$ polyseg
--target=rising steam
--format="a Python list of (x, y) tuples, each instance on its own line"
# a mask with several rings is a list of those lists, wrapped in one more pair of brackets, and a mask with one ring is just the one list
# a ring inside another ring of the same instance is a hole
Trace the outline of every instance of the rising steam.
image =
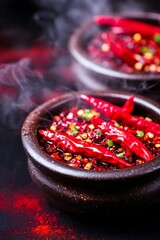
[[(74, 78), (71, 74), (70, 69), (70, 57), (68, 54), (68, 41), (73, 31), (86, 20), (97, 14), (103, 14), (114, 13), (129, 9), (148, 10), (144, 8), (147, 6), (145, 1), (123, 1), (103, 0), (99, 1), (95, 0), (57, 0), (53, 1), (49, 0), (33, 0), (33, 1), (37, 7), (37, 11), (33, 16), (34, 21), (40, 26), (42, 30), (40, 40), (52, 43), (56, 48), (60, 48), (62, 55), (57, 54), (53, 61), (52, 56), (45, 55), (45, 52), (41, 52), (35, 60), (33, 57), (37, 56), (36, 48), (33, 56), (33, 51), (29, 52), (27, 57), (22, 57), (17, 61), (13, 61), (13, 63), (7, 63), (3, 64), (3, 61), (0, 61), (0, 107), (2, 111), (0, 118), (2, 122), (10, 127), (18, 128), (24, 119), (24, 115), (28, 114), (31, 110), (39, 104), (47, 100), (53, 96), (66, 91), (70, 91), (72, 87), (74, 88)], [(37, 59), (41, 61), (41, 67), (33, 67), (33, 63), (37, 62)], [(48, 64), (53, 65), (46, 75)], [(43, 61), (45, 56), (47, 60), (47, 67)], [(47, 53), (51, 53), (50, 49)], [(6, 57), (6, 52), (3, 56)], [(2, 58), (2, 54), (1, 53), (0, 58)]]
[(0, 106), (2, 114), (1, 113), (0, 119), (2, 123), (6, 125), (10, 128), (19, 128), (21, 123), (23, 122), (25, 116), (34, 108), (38, 105), (61, 93), (65, 90), (60, 86), (53, 77), (51, 78), (46, 78), (45, 74), (38, 70), (32, 68), (32, 63), (31, 59), (23, 59), (19, 61), (14, 63), (0, 65)]

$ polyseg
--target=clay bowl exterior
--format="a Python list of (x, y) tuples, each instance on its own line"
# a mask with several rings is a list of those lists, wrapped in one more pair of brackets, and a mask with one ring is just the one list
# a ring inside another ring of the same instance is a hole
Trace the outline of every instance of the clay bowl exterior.
[[(76, 105), (81, 106), (83, 101), (80, 98), (81, 91), (79, 92), (72, 92), (52, 99), (37, 107), (28, 115), (23, 124), (21, 132), (22, 143), (28, 159), (28, 165), (30, 176), (47, 198), (50, 201), (58, 208), (71, 214), (74, 214), (80, 216), (95, 216), (111, 214), (116, 214), (119, 212), (134, 214), (135, 210), (140, 212), (147, 209), (151, 209), (160, 204), (160, 155), (148, 163), (142, 165), (129, 168), (109, 171), (93, 171), (75, 168), (66, 165), (51, 158), (43, 149), (40, 145), (37, 138), (37, 132), (39, 128), (48, 125), (51, 120), (53, 115), (57, 114), (63, 110)], [(146, 115), (156, 121), (160, 121), (160, 105), (157, 103), (147, 98), (135, 94), (135, 114)], [(83, 93), (105, 99), (117, 105), (122, 106), (125, 101), (131, 94), (118, 91), (83, 91)], [(85, 106), (84, 101), (82, 106)]]
[[(90, 20), (86, 22), (73, 32), (73, 33), (70, 39), (69, 44), (69, 51), (71, 55), (72, 59), (72, 68), (75, 75), (77, 79), (77, 85), (80, 90), (88, 89), (95, 90), (100, 90), (107, 89), (127, 91), (133, 92), (149, 97), (155, 96), (154, 97), (158, 101), (160, 101), (160, 96), (159, 92), (160, 86), (160, 74), (144, 73), (141, 72), (137, 73), (127, 73), (123, 72), (116, 68), (105, 67), (99, 63), (99, 64), (92, 60), (87, 53), (85, 47), (90, 38), (99, 32), (100, 32), (100, 28), (95, 24), (93, 20)], [(141, 20), (145, 22), (151, 23), (159, 27), (159, 22), (160, 14), (156, 13), (142, 12), (131, 12), (129, 13), (122, 13), (117, 16), (119, 16), (137, 20)]]

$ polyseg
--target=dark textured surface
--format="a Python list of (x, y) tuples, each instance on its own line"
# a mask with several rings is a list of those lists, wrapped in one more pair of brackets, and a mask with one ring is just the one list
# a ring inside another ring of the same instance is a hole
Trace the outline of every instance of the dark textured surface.
[[(20, 135), (21, 125), (26, 116), (34, 107), (56, 95), (77, 89), (77, 84), (70, 68), (70, 60), (66, 50), (69, 37), (74, 28), (88, 19), (95, 13), (106, 12), (118, 12), (122, 10), (135, 9), (156, 11), (159, 12), (160, 8), (159, 1), (132, 1), (125, 0), (117, 2), (108, 0), (99, 1), (85, 0), (65, 0), (61, 1), (45, 0), (20, 1), (16, 0), (2, 0), (0, 3), (0, 27), (1, 25), (0, 40), (1, 47), (5, 49), (6, 56), (12, 56), (8, 50), (13, 47), (17, 49), (22, 48), (28, 49), (33, 43), (46, 40), (50, 42), (54, 40), (58, 49), (58, 54), (49, 65), (49, 72), (44, 75), (38, 71), (36, 72), (30, 69), (30, 61), (19, 61), (14, 65), (1, 65), (0, 68), (0, 172), (0, 239), (5, 240), (40, 240), (44, 239), (49, 240), (75, 239), (92, 240), (96, 240), (145, 239), (160, 240), (160, 212), (156, 210), (150, 215), (148, 212), (144, 215), (137, 212), (134, 220), (131, 216), (124, 218), (123, 214), (112, 217), (86, 219), (73, 216), (62, 211), (49, 203), (39, 189), (31, 179), (28, 171), (27, 158), (22, 145)], [(48, 11), (42, 16), (47, 16), (48, 18), (36, 25), (34, 18), (38, 11)], [(52, 20), (56, 17), (55, 22)]]

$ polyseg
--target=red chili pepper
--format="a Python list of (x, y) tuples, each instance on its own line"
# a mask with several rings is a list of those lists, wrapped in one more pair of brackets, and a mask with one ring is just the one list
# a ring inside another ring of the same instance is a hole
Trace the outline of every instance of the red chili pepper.
[(136, 33), (137, 32), (141, 34), (150, 36), (155, 34), (158, 33), (159, 35), (160, 31), (160, 27), (152, 25), (152, 24), (141, 22), (142, 21), (128, 19), (114, 16), (95, 16), (94, 19), (94, 21), (97, 25), (104, 26), (108, 25), (114, 27), (119, 27), (123, 28), (124, 32), (125, 30), (127, 31)]
[(129, 126), (131, 126), (138, 130), (141, 129), (139, 130), (144, 130), (146, 132), (153, 132), (151, 133), (158, 135), (156, 136), (160, 136), (160, 124), (156, 123), (157, 122), (147, 120), (142, 118), (125, 113), (121, 115), (120, 113), (118, 114), (117, 112), (117, 118), (116, 116), (117, 121), (121, 121), (125, 124)]
[(119, 58), (131, 66), (134, 67), (134, 66), (137, 62), (137, 61), (134, 56), (134, 53), (126, 47), (126, 45), (123, 41), (117, 40), (119, 41), (114, 41), (112, 37), (108, 34), (107, 33), (106, 40), (110, 47), (110, 50)]
[(134, 107), (134, 96), (130, 96), (125, 102), (124, 106), (121, 108), (122, 111), (127, 113), (131, 113), (133, 111)]
[(115, 106), (117, 105), (111, 104), (112, 103), (106, 101), (92, 96), (88, 96), (83, 94), (81, 94), (81, 98), (93, 107), (98, 110), (106, 116), (108, 117), (112, 117), (115, 113), (119, 112), (124, 113), (129, 113), (133, 110), (134, 106), (134, 101), (133, 103), (134, 96), (132, 96), (126, 100), (126, 101), (123, 107)]
[(151, 132), (159, 136), (160, 134), (160, 126), (158, 123), (151, 121), (135, 116), (132, 115), (125, 112), (122, 113), (121, 108), (112, 104), (108, 103), (108, 102), (98, 98), (96, 98), (92, 96), (81, 95), (81, 98), (93, 107), (98, 110), (103, 114), (108, 117), (117, 121), (120, 121), (129, 126), (133, 127), (138, 130), (143, 130), (146, 132)]
[(39, 130), (39, 133), (47, 140), (51, 141), (55, 144), (57, 148), (61, 149), (63, 151), (67, 151), (71, 153), (83, 154), (87, 157), (92, 157), (101, 160), (102, 162), (106, 162), (111, 164), (119, 168), (125, 168), (133, 166), (132, 164), (127, 162), (123, 159), (119, 158), (114, 154), (110, 151), (106, 149), (106, 148), (96, 144), (82, 140), (75, 138), (66, 133), (62, 132), (52, 132), (48, 130)]
[(109, 136), (111, 140), (115, 141), (116, 142), (122, 142), (127, 148), (145, 161), (147, 162), (153, 159), (153, 156), (141, 141), (140, 141), (133, 135), (119, 128), (118, 128), (113, 124), (109, 122), (105, 122), (104, 120), (97, 116), (92, 117), (92, 121), (93, 125), (97, 128), (103, 133), (107, 136)]

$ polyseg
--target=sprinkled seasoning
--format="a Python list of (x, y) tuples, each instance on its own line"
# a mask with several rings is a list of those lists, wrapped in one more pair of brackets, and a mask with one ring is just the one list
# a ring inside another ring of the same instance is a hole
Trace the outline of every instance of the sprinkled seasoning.
[(132, 20), (128, 18), (123, 18), (108, 16), (94, 16), (94, 21), (101, 31), (95, 35), (91, 38), (87, 45), (86, 50), (89, 55), (94, 61), (106, 66), (114, 68), (119, 68), (121, 71), (130, 73), (139, 72), (148, 73), (148, 72), (156, 74), (160, 72), (160, 63), (159, 59), (160, 51), (160, 27), (155, 25), (145, 23), (139, 20)]
[(44, 197), (40, 194), (38, 190), (34, 189), (31, 185), (28, 185), (15, 191), (14, 187), (8, 187), (7, 190), (1, 189), (0, 194), (0, 207), (1, 221), (4, 213), (5, 215), (4, 223), (7, 219), (7, 215), (8, 217), (13, 219), (11, 224), (9, 220), (9, 225), (4, 232), (2, 227), (1, 229), (0, 236), (1, 239), (44, 239), (49, 240), (54, 239), (58, 240), (67, 239), (65, 240), (71, 239), (75, 240), (79, 238), (86, 239), (83, 233), (79, 236), (79, 232), (77, 231), (76, 227), (70, 225), (70, 223), (65, 223), (63, 219), (63, 215), (61, 215), (60, 211), (49, 206)]
[[(133, 97), (127, 99), (123, 107), (119, 107), (100, 99), (83, 95), (82, 98), (96, 107), (90, 109), (74, 107), (70, 109), (60, 112), (58, 116), (53, 116), (53, 120), (51, 125), (44, 129), (38, 129), (38, 138), (40, 143), (44, 148), (45, 151), (55, 160), (59, 161), (72, 167), (82, 168), (86, 170), (102, 171), (103, 170), (114, 170), (120, 168), (124, 168), (142, 164), (150, 161), (156, 156), (160, 154), (160, 150), (159, 146), (160, 142), (160, 125), (154, 122), (146, 116), (136, 117), (129, 114), (133, 109)], [(113, 119), (117, 116), (117, 111), (122, 112), (121, 116), (125, 116), (126, 119)], [(103, 120), (102, 113), (108, 114), (109, 118), (107, 121)], [(133, 125), (125, 120), (133, 120), (134, 125)], [(106, 112), (104, 105), (108, 107)], [(67, 116), (72, 116), (68, 120)], [(135, 120), (137, 121), (137, 125), (135, 124)], [(157, 129), (153, 129), (155, 125)], [(149, 126), (150, 131), (147, 130)]]

